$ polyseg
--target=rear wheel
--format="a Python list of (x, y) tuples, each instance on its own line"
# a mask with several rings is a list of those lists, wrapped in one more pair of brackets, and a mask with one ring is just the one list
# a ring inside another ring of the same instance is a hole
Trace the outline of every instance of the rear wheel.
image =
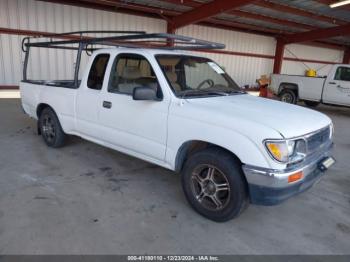
[(238, 216), (248, 205), (248, 198), (247, 187), (240, 164), (232, 155), (220, 149), (214, 148), (210, 148), (196, 153), (187, 160), (182, 175), (182, 186), (187, 199), (191, 206), (201, 215), (211, 220), (218, 222), (223, 222)]
[(295, 92), (296, 91), (294, 91), (290, 89), (286, 89), (282, 90), (282, 91), (279, 96), (281, 101), (284, 102), (292, 104), (296, 104), (297, 102), (297, 96)]
[(319, 102), (314, 101), (310, 101), (306, 100), (303, 102), (309, 107), (315, 107), (319, 105)]
[(63, 131), (57, 116), (51, 108), (47, 107), (45, 108), (44, 108), (40, 115), (39, 120), (39, 125), (40, 131), (46, 144), (51, 147), (57, 148), (63, 146), (65, 141), (66, 135)]

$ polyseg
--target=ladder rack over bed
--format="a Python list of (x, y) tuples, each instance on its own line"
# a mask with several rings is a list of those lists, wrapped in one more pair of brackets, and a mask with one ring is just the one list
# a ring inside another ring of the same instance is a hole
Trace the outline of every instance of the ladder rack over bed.
[(76, 59), (74, 77), (74, 83), (75, 87), (78, 87), (78, 79), (81, 55), (84, 50), (89, 55), (95, 50), (102, 48), (102, 46), (117, 47), (140, 48), (151, 48), (171, 50), (186, 50), (190, 51), (197, 50), (220, 49), (226, 48), (224, 44), (217, 43), (179, 35), (163, 33), (156, 33), (148, 34), (143, 31), (98, 31), (79, 31), (55, 34), (48, 34), (31, 37), (25, 37), (22, 41), (22, 49), (25, 53), (25, 57), (23, 69), (23, 81), (27, 81), (27, 68), (30, 48), (36, 47), (41, 48), (63, 49), (70, 50), (74, 50), (78, 51)]

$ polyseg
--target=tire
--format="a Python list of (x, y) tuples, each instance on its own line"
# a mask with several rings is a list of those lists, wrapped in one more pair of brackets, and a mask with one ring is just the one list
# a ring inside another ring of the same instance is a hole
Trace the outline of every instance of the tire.
[(66, 138), (66, 135), (62, 129), (60, 123), (56, 114), (50, 107), (45, 107), (47, 108), (44, 108), (40, 115), (39, 120), (39, 126), (40, 132), (45, 142), (49, 147), (58, 148), (63, 146)]
[[(230, 154), (218, 148), (210, 148), (193, 154), (186, 162), (182, 174), (182, 185), (186, 198), (193, 209), (203, 216), (211, 220), (218, 222), (224, 222), (239, 216), (247, 207), (249, 202), (247, 186), (240, 163)], [(220, 187), (216, 186), (220, 183)]]
[(309, 107), (315, 107), (319, 105), (319, 102), (314, 101), (310, 101), (306, 100), (304, 101), (305, 105), (307, 105)]
[(284, 102), (292, 104), (296, 104), (297, 102), (297, 96), (295, 92), (296, 91), (294, 91), (290, 89), (286, 89), (282, 90), (282, 91), (279, 96), (281, 101)]

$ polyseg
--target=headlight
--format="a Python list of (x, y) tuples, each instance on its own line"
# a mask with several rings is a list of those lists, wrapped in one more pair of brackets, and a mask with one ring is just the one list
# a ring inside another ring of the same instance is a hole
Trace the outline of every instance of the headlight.
[(304, 139), (298, 139), (296, 140), (266, 140), (265, 143), (267, 150), (272, 157), (276, 160), (283, 163), (293, 163), (298, 162), (303, 160), (307, 152), (306, 143)]

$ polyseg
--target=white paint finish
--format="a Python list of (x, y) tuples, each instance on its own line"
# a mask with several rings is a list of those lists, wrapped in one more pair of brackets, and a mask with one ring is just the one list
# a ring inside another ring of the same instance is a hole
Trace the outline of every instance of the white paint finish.
[[(326, 80), (323, 95), (323, 99), (325, 103), (328, 103), (340, 105), (350, 106), (350, 81), (348, 81), (340, 80), (335, 77), (337, 72), (338, 66), (334, 66), (331, 70), (329, 75)], [(341, 65), (341, 67), (346, 67), (349, 71), (350, 69), (350, 65)]]
[(320, 78), (310, 77), (294, 75), (272, 74), (271, 79), (270, 89), (274, 94), (278, 95), (281, 91), (281, 86), (287, 84), (291, 84), (296, 86), (298, 91), (298, 98), (302, 100), (307, 100), (328, 103), (335, 105), (341, 105), (350, 106), (350, 81), (343, 81), (335, 79), (336, 70), (340, 67), (346, 67), (350, 68), (349, 65), (336, 64), (329, 69), (329, 73), (326, 77)]
[[(53, 107), (57, 114), (66, 133), (78, 135), (92, 141), (171, 169), (175, 169), (176, 157), (179, 150), (184, 143), (194, 140), (204, 141), (221, 146), (234, 153), (243, 163), (267, 168), (282, 169), (287, 165), (278, 163), (271, 159), (264, 147), (263, 143), (264, 139), (277, 139), (294, 137), (303, 135), (319, 129), (331, 123), (328, 117), (315, 111), (296, 106), (243, 94), (218, 97), (183, 99), (175, 97), (154, 57), (155, 54), (174, 53), (156, 50), (138, 49), (125, 49), (121, 48), (101, 50), (95, 53), (110, 53), (111, 57), (115, 57), (119, 52), (128, 53), (132, 52), (142, 54), (148, 59), (153, 68), (164, 96), (163, 101), (135, 101), (123, 94), (108, 93), (106, 81), (111, 70), (111, 59), (106, 70), (105, 82), (100, 92), (94, 94), (88, 99), (79, 99), (80, 96), (89, 91), (86, 86), (88, 71), (86, 71), (79, 89), (71, 89), (23, 83), (20, 85), (23, 107), (29, 115), (36, 117), (36, 109), (39, 103), (46, 103)], [(95, 111), (88, 124), (82, 124), (86, 116), (85, 110), (75, 110), (75, 108), (91, 108)], [(112, 108), (116, 106), (115, 111), (107, 112), (102, 106), (102, 101), (112, 101)], [(284, 121), (287, 115), (289, 121)], [(262, 115), (256, 112), (264, 112)]]

